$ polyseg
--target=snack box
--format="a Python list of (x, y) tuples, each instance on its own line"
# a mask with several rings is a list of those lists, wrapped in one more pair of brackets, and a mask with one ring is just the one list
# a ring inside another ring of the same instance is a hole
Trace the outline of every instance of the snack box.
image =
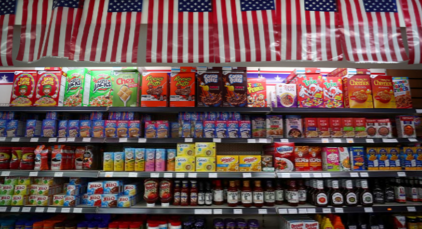
[(262, 77), (260, 78), (248, 78), (247, 81), (247, 88), (248, 92), (247, 95), (248, 103), (248, 107), (267, 107), (267, 91), (266, 78)]
[(221, 68), (212, 67), (212, 69), (207, 69), (203, 71), (198, 70), (196, 75), (197, 79), (197, 107), (220, 107), (223, 102), (223, 91), (225, 88), (223, 84)]
[(147, 73), (142, 76), (142, 83), (140, 86), (142, 87), (141, 92), (141, 107), (168, 107), (168, 98), (169, 92), (168, 85), (169, 75), (166, 73)]
[(358, 138), (365, 138), (367, 137), (366, 122), (366, 118), (353, 118), (353, 122), (355, 137)]
[(343, 171), (350, 171), (351, 169), (350, 156), (349, 151), (347, 147), (338, 147), (339, 152), (340, 166), (340, 170)]
[(24, 131), (25, 125), (23, 121), (15, 120), (8, 120), (6, 126), (6, 137), (20, 137), (24, 136)]
[(373, 108), (372, 93), (371, 80), (369, 75), (348, 75), (343, 77), (343, 84), (344, 102), (345, 108)]
[(355, 118), (342, 118), (343, 136), (344, 137), (350, 138), (354, 138), (355, 136), (354, 119)]
[(181, 143), (177, 144), (177, 156), (195, 156), (195, 144), (193, 143)]
[(373, 171), (374, 170), (379, 170), (378, 150), (377, 147), (368, 147), (367, 146), (366, 151), (367, 170)]
[(285, 136), (287, 136), (287, 138), (302, 138), (304, 137), (302, 124), (302, 120), (301, 116), (295, 115), (286, 115), (285, 123), (286, 121), (285, 130), (286, 131)]
[(10, 106), (32, 106), (34, 102), (35, 98), (35, 90), (38, 77), (37, 71), (15, 71), (10, 101)]
[(88, 106), (89, 100), (89, 90), (91, 82), (91, 77), (88, 73), (88, 70), (85, 68), (81, 68), (79, 69), (69, 70), (67, 73), (63, 98), (63, 106), (69, 107), (82, 106)]
[(216, 143), (212, 142), (213, 143), (201, 143), (197, 142), (199, 143), (195, 143), (195, 156), (198, 157), (215, 157), (216, 153)]
[(197, 121), (191, 121), (191, 125), (192, 129), (191, 130), (191, 136), (195, 138), (203, 138), (203, 134), (204, 130), (203, 125), (203, 121), (199, 121), (201, 120)]
[(128, 208), (132, 206), (131, 200), (130, 200), (131, 198), (130, 197), (126, 195), (121, 195), (123, 196), (119, 196), (118, 199), (117, 203), (117, 207), (122, 208)]
[(0, 137), (6, 137), (7, 133), (6, 132), (7, 124), (8, 120), (0, 120)]
[(373, 95), (374, 108), (396, 108), (396, 100), (394, 94), (394, 88), (393, 83), (392, 76), (377, 75), (371, 75), (371, 83)]
[(216, 170), (216, 161), (215, 157), (196, 157), (196, 171), (199, 172), (215, 172)]
[(80, 201), (81, 204), (87, 205), (88, 203), (88, 194), (86, 193), (82, 195)]
[(181, 137), (179, 135), (179, 127), (180, 127), (178, 122), (170, 122), (170, 136), (171, 134), (170, 138), (177, 138)]
[(57, 194), (53, 196), (52, 203), (53, 206), (63, 206), (64, 204), (64, 200), (66, 195), (62, 194)]
[(297, 146), (295, 147), (294, 156), (294, 162), (295, 170), (298, 171), (308, 171), (310, 170), (309, 165), (309, 146)]
[(323, 138), (329, 138), (331, 136), (330, 119), (328, 118), (317, 118), (317, 125), (318, 133), (318, 137)]
[(179, 73), (175, 73), (171, 75), (170, 80), (170, 107), (195, 107), (195, 88), (196, 90), (195, 81), (195, 72), (180, 72)]
[(74, 185), (69, 184), (68, 186), (67, 184), (66, 191), (66, 195), (79, 196), (81, 189), (81, 185), (78, 184)]
[(225, 122), (227, 122), (227, 137), (230, 138), (239, 138), (239, 121), (234, 121), (230, 120)]
[(15, 185), (14, 188), (14, 194), (17, 195), (29, 195), (29, 189), (28, 185)]
[(400, 155), (400, 148), (396, 147), (388, 147), (388, 151), (387, 154), (389, 162), (389, 170), (401, 170), (402, 168), (401, 160)]
[(112, 71), (91, 71), (91, 82), (89, 92), (89, 106), (96, 107), (103, 107), (112, 106), (113, 102), (113, 98), (114, 96), (112, 93), (112, 88), (114, 83), (114, 79), (112, 76)]
[(14, 193), (14, 186), (16, 185), (8, 185), (5, 184), (1, 185), (1, 195), (13, 195)]
[(321, 74), (307, 74), (305, 75), (299, 75), (296, 82), (298, 94), (298, 107), (311, 107), (315, 108), (324, 107), (324, 99), (323, 82)]
[(416, 164), (417, 170), (421, 170), (422, 168), (422, 147), (418, 146), (420, 147), (415, 147), (415, 152), (414, 156), (415, 155), (414, 157), (416, 158)]
[(283, 137), (283, 116), (281, 115), (266, 115), (266, 137), (281, 138)]
[(242, 120), (244, 121), (239, 121), (239, 130), (240, 138), (251, 138), (251, 122), (248, 120)]
[(195, 157), (193, 156), (177, 156), (175, 159), (175, 165), (176, 163), (175, 170), (177, 172), (191, 172), (195, 171)]
[(68, 132), (67, 136), (70, 137), (74, 138), (79, 136), (79, 131), (80, 129), (79, 124), (80, 124), (79, 120), (69, 120), (68, 125)]
[(104, 138), (105, 134), (104, 132), (105, 130), (105, 120), (94, 120), (93, 122), (92, 120), (91, 137), (100, 138)]
[(323, 148), (322, 157), (324, 171), (340, 171), (340, 164), (339, 149), (336, 147), (325, 147)]
[(123, 152), (114, 152), (114, 171), (125, 171), (125, 153)]
[(397, 108), (401, 109), (412, 108), (412, 101), (410, 84), (409, 79), (408, 77), (392, 77), (393, 84), (394, 90), (394, 96), (396, 100), (396, 104)]
[(297, 107), (297, 99), (296, 84), (287, 84), (277, 83), (275, 86), (275, 94), (277, 102), (277, 106), (275, 107), (287, 107), (285, 108), (292, 107)]
[(118, 120), (117, 123), (117, 137), (120, 138), (127, 138), (128, 136), (128, 121), (126, 120)]
[(203, 136), (206, 138), (214, 138), (215, 134), (216, 127), (215, 125), (215, 121), (203, 121), (204, 132)]
[(242, 155), (240, 156), (239, 157), (239, 171), (242, 172), (260, 172), (262, 171), (261, 164), (261, 156), (251, 155)]
[(262, 116), (253, 116), (251, 119), (252, 133), (252, 137), (255, 138), (265, 138), (266, 136), (266, 119)]
[(397, 116), (396, 119), (397, 130), (399, 138), (412, 138), (416, 137), (415, 124), (414, 116), (410, 116), (400, 115), (401, 116)]
[(59, 120), (58, 125), (58, 137), (61, 138), (65, 138), (67, 137), (68, 129), (68, 120)]
[(103, 157), (103, 170), (106, 171), (114, 171), (114, 153), (112, 152), (104, 152)]
[(105, 120), (105, 136), (108, 138), (116, 138), (117, 136), (117, 121), (115, 120)]
[(112, 102), (113, 107), (137, 107), (139, 103), (139, 98), (138, 94), (139, 92), (139, 88), (138, 83), (140, 79), (140, 76), (138, 72), (117, 71), (113, 71), (114, 81), (112, 85), (112, 93), (113, 97)]
[(331, 132), (330, 136), (333, 138), (342, 138), (343, 136), (343, 125), (342, 118), (329, 118)]
[(305, 137), (308, 138), (317, 138), (319, 135), (318, 131), (319, 133), (318, 127), (317, 118), (305, 118), (304, 121), (304, 125)]
[(359, 171), (366, 170), (366, 166), (365, 151), (364, 147), (360, 146), (355, 146), (353, 147), (349, 147), (350, 156), (352, 168), (353, 171)]
[(37, 201), (38, 195), (30, 195), (28, 198), (28, 200), (27, 205), (31, 206), (35, 206), (37, 205)]
[(231, 155), (225, 155), (223, 156), (219, 155), (221, 156), (216, 156), (217, 162), (217, 171), (220, 172), (235, 172), (239, 171), (239, 156)]
[(32, 119), (34, 120), (27, 120), (26, 122), (26, 126), (25, 137), (40, 137), (41, 135), (42, 125), (42, 121)]
[(60, 89), (63, 72), (61, 71), (38, 71), (38, 80), (36, 86), (35, 97), (33, 106), (39, 106), (46, 107), (57, 106), (60, 94)]
[(80, 120), (79, 131), (79, 136), (82, 137), (91, 137), (90, 132), (91, 134), (91, 120)]
[(155, 158), (155, 171), (166, 171), (166, 158), (167, 160), (166, 154), (166, 150), (164, 149), (156, 149)]
[(228, 129), (227, 125), (227, 121), (215, 121), (215, 137), (218, 138), (224, 138), (228, 137), (227, 131)]
[(135, 164), (134, 171), (145, 171), (145, 149), (143, 148), (135, 148)]
[(377, 148), (378, 166), (378, 170), (390, 170), (389, 158), (388, 153), (389, 155), (389, 147), (379, 147)]
[(125, 171), (134, 171), (135, 167), (135, 149), (133, 148), (125, 148)]
[(157, 134), (156, 121), (145, 121), (145, 137), (148, 138), (156, 138)]
[(141, 130), (141, 125), (139, 120), (132, 120), (128, 122), (129, 128), (128, 132), (129, 136), (129, 137), (134, 138), (139, 138), (141, 134), (140, 132)]
[(138, 194), (138, 191), (137, 184), (127, 184), (123, 186), (123, 189), (124, 195), (130, 196), (130, 197), (134, 196)]

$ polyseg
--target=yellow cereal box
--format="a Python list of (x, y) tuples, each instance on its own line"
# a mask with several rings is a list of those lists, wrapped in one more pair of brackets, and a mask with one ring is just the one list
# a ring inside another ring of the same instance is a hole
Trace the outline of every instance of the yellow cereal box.
[(245, 171), (252, 172), (260, 172), (261, 170), (261, 156), (250, 155), (246, 155), (244, 156), (239, 156), (239, 170), (242, 172), (247, 172)]
[(177, 156), (195, 156), (195, 144), (187, 144), (183, 143), (181, 144), (177, 144)]
[(222, 172), (235, 172), (239, 171), (239, 156), (233, 155), (226, 155), (222, 156), (217, 156), (217, 171)]
[(195, 143), (195, 156), (198, 157), (215, 157), (216, 153), (216, 143), (212, 142), (213, 143)]
[(14, 206), (22, 206), (27, 204), (27, 196), (21, 195), (13, 195), (11, 205)]
[(216, 171), (216, 166), (215, 157), (196, 157), (196, 171), (201, 172), (212, 172)]
[(188, 172), (195, 171), (195, 157), (189, 156), (177, 156), (175, 160), (176, 166), (175, 171), (178, 172)]

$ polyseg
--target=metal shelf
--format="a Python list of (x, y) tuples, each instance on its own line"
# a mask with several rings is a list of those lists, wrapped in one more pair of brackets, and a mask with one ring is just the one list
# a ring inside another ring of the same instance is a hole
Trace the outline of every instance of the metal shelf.
[(271, 112), (271, 108), (258, 108), (238, 107), (109, 107), (107, 111), (123, 111), (149, 113), (168, 113), (191, 112), (231, 112), (250, 113), (267, 114)]
[(93, 178), (97, 178), (98, 176), (99, 171), (95, 170), (74, 170), (52, 171), (45, 171), (23, 170), (1, 170), (0, 176), (16, 176), (37, 177), (76, 177)]
[(404, 115), (406, 114), (411, 115), (415, 115), (418, 113), (416, 109), (378, 109), (372, 108), (340, 108), (336, 109), (324, 108), (272, 108), (271, 114), (306, 114), (344, 114), (348, 115), (363, 114), (392, 115), (400, 115), (400, 114)]
[(105, 112), (107, 111), (107, 107), (0, 107), (0, 111), (5, 112), (5, 111), (26, 112), (30, 112), (37, 113), (54, 111), (57, 112), (75, 112), (79, 113), (92, 112)]
[(100, 171), (98, 177), (110, 177), (125, 178), (129, 177), (150, 178), (189, 178), (193, 179), (198, 178), (275, 178), (276, 174), (273, 172), (169, 172), (110, 172)]
[(67, 213), (90, 214), (97, 213), (97, 208), (95, 207), (90, 207), (86, 205), (79, 205), (75, 207), (50, 206), (8, 206), (0, 207), (0, 213), (2, 212), (19, 213)]
[(396, 144), (400, 143), (405, 144), (421, 142), (422, 140), (421, 138), (274, 138), (272, 142), (291, 142), (303, 144), (361, 144)]

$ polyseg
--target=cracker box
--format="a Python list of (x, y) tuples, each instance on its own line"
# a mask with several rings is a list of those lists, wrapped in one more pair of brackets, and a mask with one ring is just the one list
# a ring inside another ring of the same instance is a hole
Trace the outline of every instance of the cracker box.
[(91, 181), (93, 182), (88, 182), (87, 189), (87, 193), (88, 195), (99, 194), (103, 194), (104, 191), (103, 186), (103, 182), (101, 181)]
[(175, 165), (176, 163), (175, 171), (178, 172), (190, 172), (195, 171), (195, 157), (193, 156), (177, 156), (175, 159)]
[(191, 121), (191, 125), (192, 129), (191, 134), (194, 138), (203, 138), (203, 134), (204, 130), (203, 125), (203, 121), (197, 120), (199, 121)]
[(343, 137), (352, 138), (356, 137), (355, 136), (354, 119), (355, 118), (342, 118), (342, 123)]
[(286, 115), (286, 121), (285, 119), (286, 124), (284, 128), (285, 128), (285, 136), (287, 136), (287, 138), (303, 138), (303, 133), (302, 120), (301, 116), (295, 115)]
[(309, 160), (309, 171), (322, 171), (322, 148), (317, 146), (310, 146), (309, 149), (309, 156), (308, 154)]
[(70, 137), (75, 138), (73, 137), (78, 137), (79, 135), (79, 126), (80, 128), (79, 124), (80, 124), (79, 120), (69, 120), (68, 125), (68, 131), (67, 136)]
[(116, 131), (117, 133), (117, 121), (115, 120), (105, 120), (105, 137), (110, 138), (116, 138), (117, 136)]
[(324, 171), (340, 171), (340, 162), (339, 151), (337, 147), (324, 147), (323, 149), (322, 158)]
[(266, 115), (266, 137), (281, 138), (283, 137), (283, 119), (282, 115)]
[(88, 199), (87, 202), (88, 206), (95, 207), (101, 207), (101, 200), (102, 194), (91, 194), (93, 195), (88, 195)]
[(216, 128), (215, 129), (215, 137), (218, 138), (226, 138), (227, 136), (227, 121), (215, 121)]
[(215, 157), (196, 157), (196, 171), (199, 172), (215, 172), (216, 170), (216, 162)]
[(304, 121), (304, 129), (306, 138), (316, 138), (319, 136), (318, 131), (318, 129), (317, 118), (305, 118)]
[(355, 146), (353, 147), (349, 147), (350, 157), (352, 168), (353, 171), (357, 171), (366, 170), (366, 166), (365, 151), (364, 147), (360, 146)]
[(155, 122), (156, 130), (157, 134), (157, 138), (168, 138), (169, 136), (169, 124), (167, 120), (160, 120)]
[(34, 103), (34, 106), (57, 106), (59, 98), (61, 81), (62, 75), (62, 71), (38, 71), (38, 81), (36, 87)]
[(80, 199), (80, 197), (78, 196), (72, 196), (66, 195), (64, 199), (64, 201), (63, 206), (66, 207), (73, 207), (79, 205)]
[(101, 208), (113, 208), (117, 207), (118, 195), (119, 194), (103, 194), (101, 198)]
[(88, 88), (90, 87), (91, 82), (91, 78), (86, 68), (70, 70), (67, 73), (63, 102), (63, 106), (71, 107), (78, 106), (88, 106), (89, 98), (89, 92)]
[(106, 182), (105, 180), (103, 184), (104, 188), (104, 194), (118, 194), (122, 192), (123, 191), (122, 188), (123, 188), (121, 182), (119, 181), (111, 180), (107, 180)]
[(240, 138), (251, 138), (251, 122), (249, 120), (245, 120), (243, 121), (239, 121), (239, 130)]
[(195, 144), (191, 143), (181, 143), (177, 144), (177, 156), (195, 156)]
[(124, 171), (125, 167), (125, 153), (123, 152), (115, 152), (114, 155), (114, 171)]
[(141, 88), (142, 86), (141, 94), (142, 92), (141, 101), (141, 107), (168, 107), (168, 77), (169, 77), (167, 73), (148, 73), (142, 76), (142, 81)]
[(323, 95), (323, 83), (322, 76), (318, 74), (308, 74), (306, 75), (299, 75), (297, 83), (296, 82), (298, 93), (298, 107), (323, 107), (324, 98)]
[(400, 157), (400, 149), (397, 147), (388, 147), (387, 156), (388, 156), (389, 164), (389, 170), (401, 170), (402, 168)]
[(106, 137), (105, 136), (105, 132), (104, 134), (105, 126), (105, 120), (94, 120), (93, 122), (92, 120), (91, 137), (100, 138)]
[(113, 74), (114, 78), (114, 82), (112, 86), (113, 92), (112, 90), (113, 97), (112, 101), (114, 107), (137, 107), (139, 100), (138, 92), (139, 88), (138, 83), (140, 78), (138, 72), (114, 71)]
[(349, 75), (344, 77), (343, 78), (343, 86), (344, 100), (344, 104), (346, 108), (373, 108), (371, 80), (369, 75)]
[(240, 156), (239, 157), (239, 171), (244, 172), (261, 172), (262, 168), (261, 167), (261, 156), (251, 155), (242, 155)]
[(170, 107), (195, 107), (195, 91), (196, 87), (195, 82), (195, 72), (179, 72), (171, 75), (170, 80)]
[(80, 120), (79, 135), (81, 137), (91, 137), (90, 132), (91, 134), (91, 120)]
[(367, 137), (366, 124), (366, 118), (353, 118), (354, 124), (355, 137), (358, 138), (365, 138)]
[(294, 156), (295, 171), (309, 171), (309, 146), (297, 146), (295, 147)]
[(141, 124), (140, 126), (140, 121), (138, 120), (130, 120), (132, 121), (128, 121), (129, 129), (128, 131), (129, 137), (134, 138), (138, 138), (140, 137), (140, 133), (141, 127), (140, 129)]
[(67, 137), (68, 129), (68, 120), (59, 120), (58, 125), (58, 136), (59, 138), (63, 138)]
[(323, 77), (323, 83), (324, 99), (324, 103), (323, 107), (328, 108), (343, 108), (343, 89), (341, 77)]
[(217, 171), (220, 172), (235, 172), (239, 171), (239, 156), (231, 155), (223, 155), (225, 156), (219, 155), (221, 156), (216, 156), (217, 162)]
[(266, 121), (265, 117), (257, 116), (253, 116), (251, 119), (252, 133), (252, 137), (255, 138), (265, 138), (266, 136)]
[(145, 137), (148, 138), (156, 138), (157, 134), (156, 123), (156, 121), (145, 121)]
[(410, 85), (409, 78), (407, 77), (392, 77), (394, 89), (394, 96), (396, 100), (396, 104), (397, 108), (401, 109), (412, 108), (412, 102)]
[(103, 157), (103, 170), (106, 171), (114, 171), (114, 153), (112, 152), (104, 152)]
[(64, 199), (66, 195), (62, 194), (57, 194), (53, 196), (52, 203), (53, 206), (63, 206), (64, 204)]
[(56, 137), (57, 135), (57, 120), (43, 120), (42, 127), (42, 137)]
[(134, 171), (144, 171), (145, 169), (145, 149), (143, 148), (135, 148), (135, 164)]
[(198, 157), (215, 157), (216, 153), (216, 143), (212, 142), (213, 143), (201, 143), (197, 142), (199, 143), (195, 143), (195, 156)]
[(373, 75), (372, 74), (371, 79), (372, 92), (373, 96), (374, 108), (396, 108), (396, 100), (394, 94), (394, 88), (392, 78), (391, 76)]
[(402, 115), (396, 117), (397, 132), (399, 137), (402, 138), (412, 138), (416, 137), (415, 125), (415, 121), (414, 116), (406, 116)]
[(42, 125), (42, 121), (36, 120), (27, 120), (26, 122), (26, 126), (25, 137), (40, 137), (41, 135)]
[[(378, 166), (378, 170), (390, 170), (389, 159), (389, 155), (388, 157), (389, 151), (389, 147), (379, 147), (377, 148)], [(368, 169), (369, 171), (369, 168)]]
[(279, 83), (275, 85), (275, 94), (277, 102), (277, 106), (275, 107), (286, 107), (284, 108), (293, 107), (297, 107), (297, 99), (296, 84), (283, 84)]
[(117, 123), (117, 137), (120, 138), (127, 138), (128, 136), (128, 121), (126, 120), (118, 120)]
[(373, 171), (371, 170), (379, 170), (378, 150), (377, 147), (368, 147), (366, 148), (366, 152), (367, 170)]
[(215, 130), (215, 121), (203, 121), (204, 133), (205, 134), (203, 134), (205, 138), (214, 138)]
[(340, 166), (340, 170), (343, 171), (349, 171), (351, 170), (350, 157), (349, 151), (347, 147), (338, 147), (339, 152)]
[[(223, 68), (223, 73), (222, 77), (224, 85), (223, 102), (223, 107), (245, 107), (248, 105), (247, 96), (247, 89), (248, 83), (247, 85), (246, 67), (235, 69), (230, 70), (232, 71), (225, 71)], [(266, 100), (264, 103), (266, 104)]]
[(35, 71), (15, 71), (15, 73), (10, 101), (10, 106), (32, 106), (35, 99), (35, 91), (36, 85), (38, 78), (37, 72)]
[(328, 118), (317, 118), (317, 119), (318, 137), (323, 138), (329, 138), (331, 136), (330, 119)]
[(402, 156), (401, 155), (403, 161), (402, 166), (403, 166), (405, 170), (416, 170), (416, 164), (415, 151), (414, 147), (403, 147)]
[(198, 69), (197, 76), (197, 107), (218, 107), (222, 106), (223, 100), (223, 91), (224, 87), (221, 72), (221, 68), (212, 67), (212, 69), (208, 69), (205, 71), (199, 71)]
[(91, 71), (91, 81), (89, 96), (89, 106), (97, 107), (112, 106), (113, 102), (114, 95), (112, 93), (112, 88), (114, 83), (114, 79), (112, 76), (112, 71)]
[(228, 122), (227, 120), (227, 137), (230, 138), (239, 138), (239, 121), (233, 121), (229, 120)]
[(266, 78), (262, 77), (263, 78), (248, 78), (247, 81), (247, 87), (248, 91), (247, 95), (248, 103), (248, 107), (267, 107), (267, 100), (266, 96), (267, 92), (266, 87), (267, 89), (266, 82)]

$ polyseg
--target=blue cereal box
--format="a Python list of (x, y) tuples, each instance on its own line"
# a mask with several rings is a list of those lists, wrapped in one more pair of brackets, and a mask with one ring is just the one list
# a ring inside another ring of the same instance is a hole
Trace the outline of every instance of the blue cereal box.
[(352, 164), (352, 168), (355, 172), (356, 171), (366, 170), (365, 161), (365, 151), (364, 147), (360, 146), (357, 146), (353, 147), (349, 147), (350, 156)]
[(239, 138), (239, 122), (237, 121), (227, 121), (227, 130), (228, 138)]
[(183, 121), (182, 128), (182, 133), (181, 137), (185, 138), (189, 138), (192, 137), (191, 132), (191, 121)]
[(251, 122), (249, 121), (239, 121), (239, 127), (240, 137), (243, 138), (251, 138)]
[(242, 117), (240, 113), (238, 112), (232, 112), (232, 115), (231, 120), (236, 121), (241, 121), (242, 119)]
[(203, 138), (203, 132), (204, 128), (203, 125), (203, 121), (192, 121), (192, 128), (193, 126), (192, 132), (192, 136), (195, 138)]
[(26, 125), (25, 137), (39, 137), (41, 136), (42, 122), (43, 121), (35, 120), (27, 120)]
[(123, 189), (122, 184), (120, 181), (114, 180), (107, 180), (103, 182), (104, 188), (104, 194), (121, 194), (119, 193), (123, 192), (122, 187)]
[(135, 138), (139, 138), (140, 136), (140, 129), (141, 131), (140, 125), (140, 121), (138, 120), (132, 120), (128, 122), (129, 128), (128, 132), (129, 136), (129, 137), (133, 138), (133, 137)]
[(92, 137), (90, 136), (91, 130), (91, 120), (81, 120), (80, 123), (79, 132), (79, 136), (82, 137)]
[(101, 207), (104, 208), (113, 208), (117, 207), (118, 195), (119, 194), (103, 194), (101, 200)]
[(227, 121), (215, 121), (215, 137), (218, 138), (226, 138), (227, 136)]
[(0, 120), (0, 137), (6, 137), (6, 130), (7, 124), (7, 120)]
[(106, 135), (104, 133), (105, 127), (105, 121), (103, 120), (94, 120), (96, 121), (92, 121), (91, 136), (91, 137), (98, 138), (102, 138)]
[(68, 127), (68, 120), (60, 120), (58, 123), (58, 136), (59, 138), (63, 138), (67, 137)]
[[(42, 137), (56, 137), (57, 129), (57, 120), (49, 120), (45, 119), (47, 120), (43, 120), (42, 127)], [(78, 121), (79, 123), (79, 120)]]
[(105, 120), (105, 136), (108, 138), (116, 138), (117, 136), (116, 132), (117, 128), (117, 121), (115, 120)]
[(204, 133), (203, 134), (204, 138), (214, 138), (215, 134), (215, 121), (203, 121), (204, 131), (203, 131)]
[(78, 137), (79, 135), (79, 120), (69, 120), (68, 123), (68, 131), (67, 136), (73, 138)]
[(127, 120), (118, 120), (117, 123), (117, 137), (120, 138), (127, 138), (128, 136), (128, 130), (129, 124)]

